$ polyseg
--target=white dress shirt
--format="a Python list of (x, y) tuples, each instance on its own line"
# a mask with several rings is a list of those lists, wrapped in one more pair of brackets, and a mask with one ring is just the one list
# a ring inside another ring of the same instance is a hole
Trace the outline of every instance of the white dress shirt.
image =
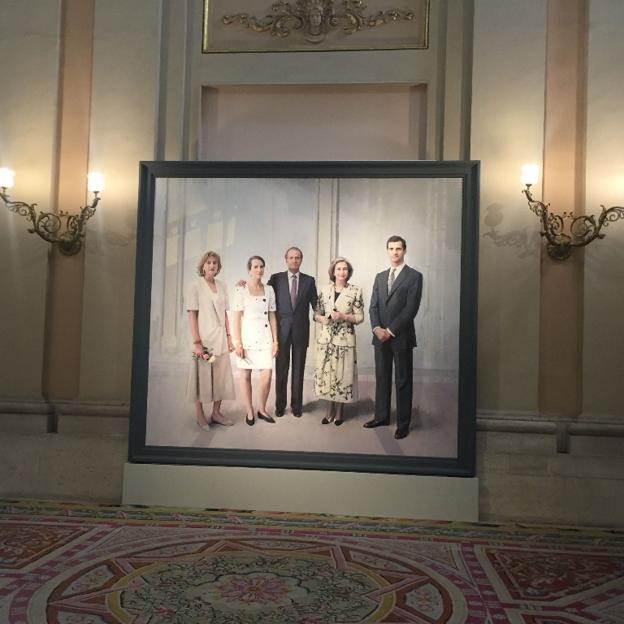
[[(388, 280), (388, 287), (389, 285), (390, 279), (390, 274), (394, 269), (394, 282), (397, 279), (401, 271), (405, 265), (405, 263), (404, 262), (399, 265), (395, 267), (391, 266), (390, 265)], [(390, 287), (389, 286), (388, 291), (390, 291)]]
[[(405, 265), (405, 261), (396, 267), (390, 266), (389, 270), (388, 281), (388, 295), (390, 291), (390, 274), (394, 268), (394, 283), (398, 277), (401, 271)], [(385, 328), (392, 337), (395, 337), (395, 335), (390, 328)], [(376, 326), (373, 331), (378, 328)]]

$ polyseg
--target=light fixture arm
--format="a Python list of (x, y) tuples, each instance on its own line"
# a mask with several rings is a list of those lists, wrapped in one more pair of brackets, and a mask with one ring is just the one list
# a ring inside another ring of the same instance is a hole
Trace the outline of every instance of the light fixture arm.
[(37, 204), (29, 204), (24, 202), (11, 200), (6, 187), (2, 187), (0, 191), (0, 197), (10, 211), (26, 218), (31, 222), (32, 227), (28, 229), (29, 233), (35, 233), (48, 242), (58, 245), (60, 251), (65, 255), (74, 255), (80, 251), (85, 234), (86, 221), (92, 217), (100, 200), (98, 191), (94, 191), (94, 198), (91, 204), (82, 207), (78, 213), (69, 213), (60, 210), (58, 214), (38, 211)]
[[(527, 183), (522, 191), (526, 198), (530, 209), (540, 218), (542, 225), (541, 235), (547, 238), (547, 251), (550, 257), (556, 260), (565, 260), (570, 256), (575, 248), (585, 246), (597, 238), (603, 239), (605, 235), (601, 231), (603, 227), (607, 227), (610, 223), (624, 218), (624, 207), (616, 206), (606, 208), (601, 204), (602, 211), (597, 219), (594, 215), (583, 215), (575, 217), (573, 212), (565, 212), (561, 215), (551, 213), (549, 209), (550, 205), (535, 199), (530, 190), (532, 185)], [(565, 220), (570, 220), (569, 233), (565, 233)]]

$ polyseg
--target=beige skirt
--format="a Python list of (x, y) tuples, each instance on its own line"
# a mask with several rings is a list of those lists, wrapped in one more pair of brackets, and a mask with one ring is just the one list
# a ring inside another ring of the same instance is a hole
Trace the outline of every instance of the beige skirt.
[(235, 391), (229, 353), (226, 352), (217, 357), (213, 364), (193, 358), (190, 367), (186, 396), (189, 401), (207, 403), (223, 400), (235, 400)]

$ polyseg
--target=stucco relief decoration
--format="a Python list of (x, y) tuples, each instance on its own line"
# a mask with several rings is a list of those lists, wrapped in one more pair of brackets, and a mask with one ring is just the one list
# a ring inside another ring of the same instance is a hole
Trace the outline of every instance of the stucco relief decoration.
[(428, 47), (429, 0), (366, 0), (313, 0), (277, 0), (270, 4), (265, 0), (205, 0), (203, 53), (227, 52), (308, 51), (376, 49), (422, 49)]
[(272, 5), (272, 12), (260, 18), (244, 13), (222, 16), (222, 22), (226, 25), (240, 24), (256, 33), (266, 33), (278, 37), (286, 37), (300, 32), (309, 43), (318, 43), (323, 41), (329, 33), (340, 28), (345, 33), (350, 35), (367, 28), (373, 28), (383, 26), (391, 22), (414, 20), (415, 14), (408, 10), (393, 9), (384, 11), (378, 11), (373, 14), (365, 15), (366, 7), (361, 0), (342, 0), (342, 11), (335, 11), (333, 0), (297, 0), (294, 4), (280, 0)]

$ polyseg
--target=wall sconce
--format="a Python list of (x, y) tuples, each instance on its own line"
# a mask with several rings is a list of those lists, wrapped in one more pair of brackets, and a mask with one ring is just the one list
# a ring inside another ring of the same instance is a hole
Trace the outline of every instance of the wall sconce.
[(57, 214), (37, 210), (37, 204), (29, 204), (24, 202), (11, 200), (7, 190), (13, 187), (15, 172), (6, 168), (0, 168), (0, 197), (10, 211), (27, 218), (32, 224), (28, 232), (37, 234), (46, 241), (57, 245), (60, 251), (65, 255), (71, 256), (79, 252), (82, 246), (82, 241), (85, 235), (86, 221), (95, 214), (96, 207), (100, 200), (99, 193), (104, 190), (104, 174), (93, 172), (88, 174), (88, 191), (93, 193), (94, 197), (91, 204), (81, 208), (79, 213), (70, 213), (61, 211)]
[[(550, 204), (546, 204), (533, 198), (530, 187), (537, 182), (539, 169), (536, 164), (525, 164), (522, 168), (521, 182), (526, 186), (521, 192), (526, 196), (530, 210), (534, 212), (541, 220), (542, 224), (541, 236), (545, 236), (548, 242), (547, 251), (550, 257), (559, 261), (567, 259), (572, 253), (575, 248), (584, 246), (597, 238), (603, 239), (605, 235), (601, 233), (602, 228), (624, 217), (624, 207), (617, 206), (606, 208), (601, 204), (602, 211), (597, 219), (594, 215), (581, 215), (575, 217), (573, 212), (565, 212), (561, 215), (553, 214), (549, 211)], [(565, 221), (569, 221), (568, 234), (565, 230)]]

